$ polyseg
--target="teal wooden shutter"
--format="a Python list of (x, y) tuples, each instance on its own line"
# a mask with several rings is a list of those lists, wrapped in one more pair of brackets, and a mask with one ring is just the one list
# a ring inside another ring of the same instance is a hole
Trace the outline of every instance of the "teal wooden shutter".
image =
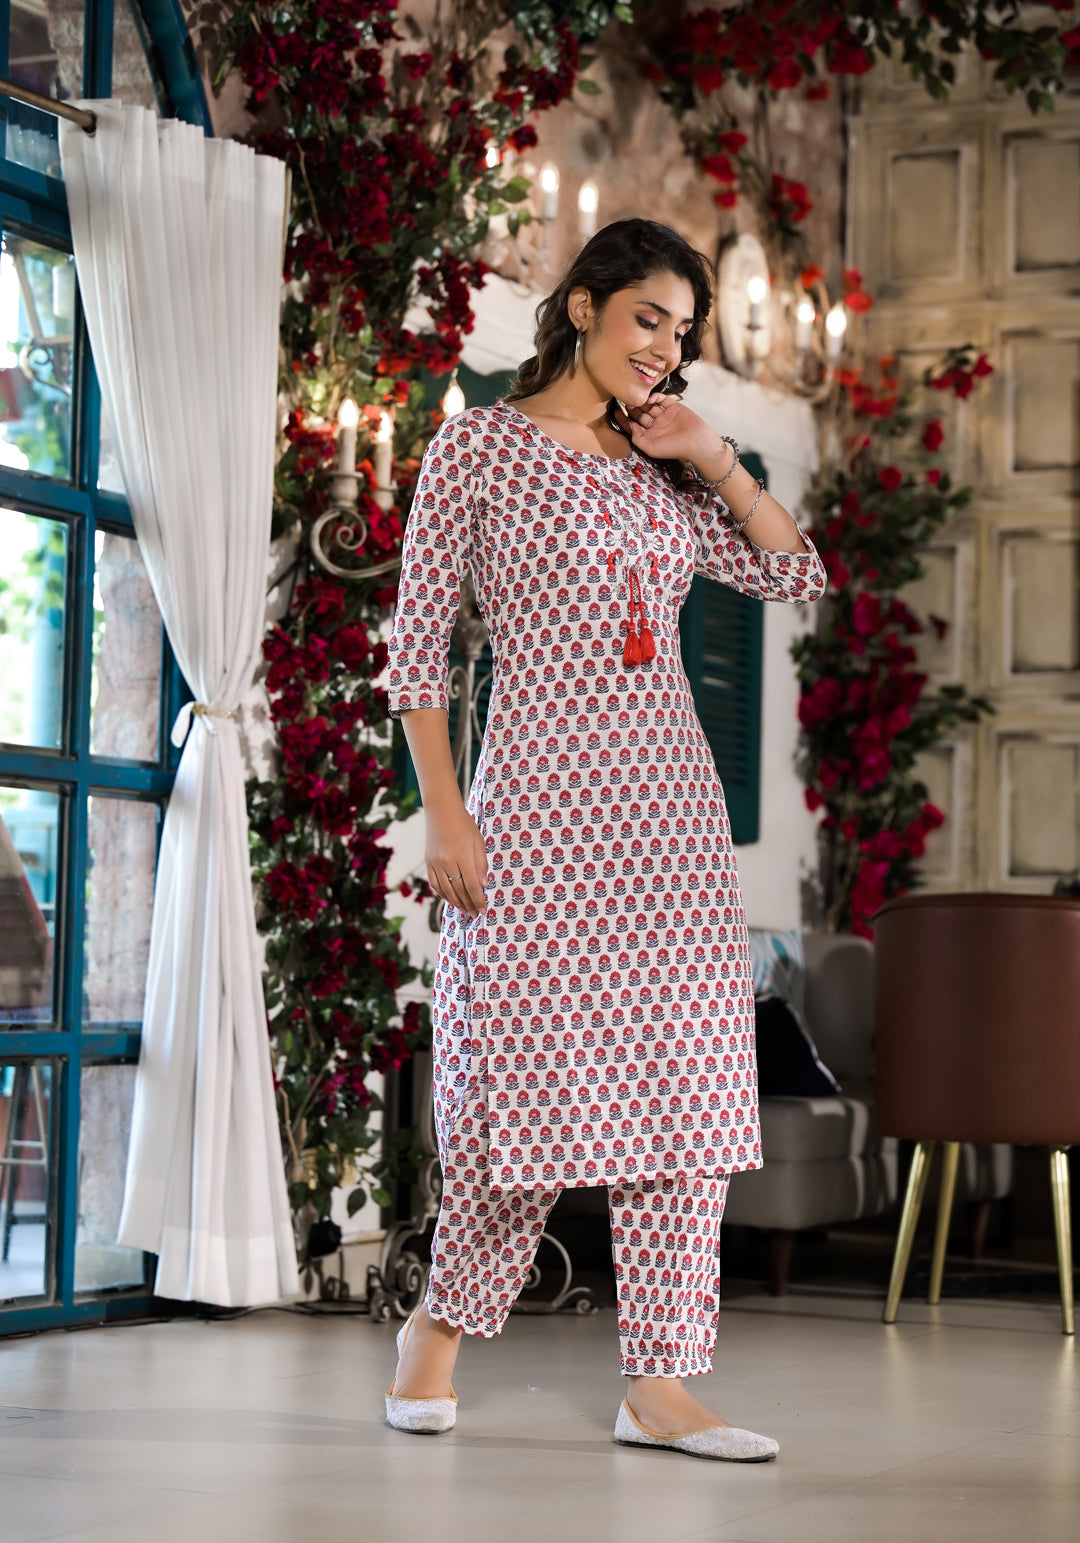
[[(748, 844), (759, 840), (760, 790), (761, 692), (764, 602), (697, 575), (680, 617), (683, 663), (692, 690), (698, 715), (712, 751), (725, 795), (734, 843)], [(756, 477), (766, 478), (765, 467), (757, 453), (746, 452), (741, 462)]]

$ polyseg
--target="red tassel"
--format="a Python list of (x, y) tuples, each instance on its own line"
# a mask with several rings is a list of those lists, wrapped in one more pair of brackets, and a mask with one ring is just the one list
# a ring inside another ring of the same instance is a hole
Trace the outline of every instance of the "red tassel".
[(641, 649), (638, 637), (631, 627), (625, 641), (623, 653), (623, 666), (631, 667), (640, 663), (642, 659)]
[(651, 630), (643, 624), (640, 630), (639, 640), (640, 648), (640, 658), (643, 663), (653, 660), (656, 655), (655, 644)]

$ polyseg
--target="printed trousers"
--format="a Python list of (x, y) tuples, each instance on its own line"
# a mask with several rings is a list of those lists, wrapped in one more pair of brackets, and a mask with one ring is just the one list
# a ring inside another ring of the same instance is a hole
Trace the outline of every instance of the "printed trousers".
[[(715, 1338), (719, 1296), (719, 1236), (728, 1182), (727, 1173), (658, 1176), (625, 1181), (608, 1189), (618, 1304), (621, 1371), (623, 1375), (680, 1378), (710, 1371)], [(487, 1105), (482, 1093), (469, 1097), (449, 1128), (439, 1128), (444, 1191), (433, 1243), (427, 1302), (431, 1317), (483, 1338), (497, 1336), (527, 1279), (550, 1212), (561, 1191), (557, 1188), (492, 1192), (487, 1181)]]

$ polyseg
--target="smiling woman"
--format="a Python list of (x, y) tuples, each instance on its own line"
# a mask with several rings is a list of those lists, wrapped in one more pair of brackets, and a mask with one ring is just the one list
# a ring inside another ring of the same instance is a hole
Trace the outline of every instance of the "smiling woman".
[[(409, 1322), (386, 1414), (402, 1430), (449, 1429), (456, 1411), (449, 1380), (460, 1332), (496, 1335), (524, 1282), (547, 1216), (561, 1188), (608, 1185), (620, 1309), (621, 1369), (634, 1385), (616, 1427), (616, 1441), (640, 1445), (706, 1439), (700, 1455), (759, 1461), (776, 1454), (776, 1442), (728, 1427), (690, 1396), (680, 1379), (710, 1369), (717, 1303), (717, 1242), (729, 1175), (761, 1166), (748, 940), (723, 790), (682, 664), (678, 617), (695, 571), (758, 599), (809, 602), (824, 592), (824, 570), (792, 519), (738, 463), (737, 448), (657, 383), (682, 391), (685, 365), (697, 357), (711, 296), (706, 263), (673, 230), (634, 219), (601, 231), (538, 313), (537, 349), (504, 402), (449, 418), (428, 447), (409, 519), (389, 662), (391, 714), (401, 717), (419, 780), (426, 820), (428, 880), (446, 903), (434, 985), (435, 1107), (444, 1185), (426, 1302)], [(466, 569), (491, 638), (493, 673), (484, 739), (467, 806), (458, 792), (447, 731), (446, 651)]]

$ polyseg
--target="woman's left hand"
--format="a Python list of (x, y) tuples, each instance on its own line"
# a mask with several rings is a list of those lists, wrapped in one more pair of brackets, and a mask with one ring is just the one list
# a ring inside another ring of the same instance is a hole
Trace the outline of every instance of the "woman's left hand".
[(718, 435), (691, 409), (677, 398), (661, 393), (652, 393), (642, 406), (632, 407), (627, 414), (617, 408), (615, 415), (622, 427), (630, 433), (634, 446), (650, 457), (695, 462), (723, 450), (724, 446)]

